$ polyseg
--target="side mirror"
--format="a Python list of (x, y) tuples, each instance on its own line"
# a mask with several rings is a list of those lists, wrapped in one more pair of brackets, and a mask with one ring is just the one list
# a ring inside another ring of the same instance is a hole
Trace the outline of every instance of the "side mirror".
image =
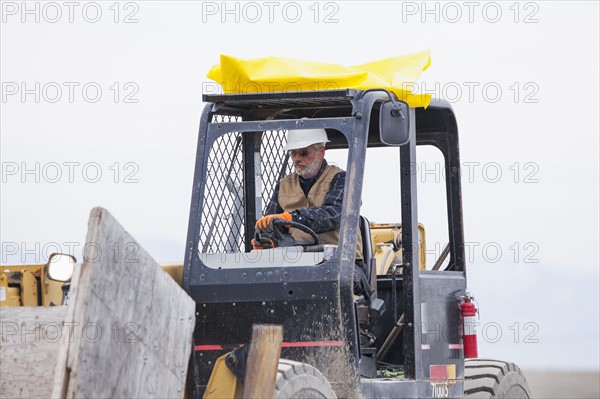
[(49, 260), (46, 266), (46, 273), (47, 277), (51, 280), (64, 282), (70, 280), (73, 274), (74, 268), (76, 261), (75, 257), (67, 254), (55, 253), (50, 256)]
[(406, 144), (409, 140), (410, 123), (409, 112), (409, 108), (408, 104), (402, 101), (389, 101), (382, 104), (380, 110), (380, 139), (382, 143), (394, 146), (401, 146)]

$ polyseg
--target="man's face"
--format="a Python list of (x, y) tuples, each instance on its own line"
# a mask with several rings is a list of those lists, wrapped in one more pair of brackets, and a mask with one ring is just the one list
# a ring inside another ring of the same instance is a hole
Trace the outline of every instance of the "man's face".
[(319, 170), (324, 156), (325, 150), (324, 146), (317, 150), (312, 145), (307, 147), (291, 151), (291, 156), (296, 173), (304, 178), (310, 178), (315, 176)]

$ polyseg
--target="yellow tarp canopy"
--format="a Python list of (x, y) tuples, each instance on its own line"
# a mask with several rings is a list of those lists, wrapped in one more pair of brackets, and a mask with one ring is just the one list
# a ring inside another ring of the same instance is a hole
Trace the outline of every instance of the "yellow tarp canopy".
[(268, 57), (244, 60), (225, 55), (220, 55), (220, 64), (213, 66), (207, 76), (222, 86), (224, 94), (283, 92), (328, 90), (352, 88), (363, 90), (371, 88), (383, 88), (394, 92), (399, 99), (405, 101), (412, 107), (427, 107), (432, 96), (426, 94), (413, 94), (411, 89), (424, 70), (429, 67), (431, 60), (429, 51), (388, 58), (360, 65), (347, 67), (335, 64), (306, 61), (288, 58)]

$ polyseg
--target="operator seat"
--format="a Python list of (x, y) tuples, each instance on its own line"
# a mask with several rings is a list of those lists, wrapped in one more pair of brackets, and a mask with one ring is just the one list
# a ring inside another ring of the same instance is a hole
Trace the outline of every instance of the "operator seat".
[(372, 245), (370, 228), (370, 224), (367, 218), (361, 215), (359, 219), (359, 228), (361, 233), (362, 239), (363, 257), (366, 268), (365, 273), (370, 285), (372, 290), (376, 293), (376, 279), (373, 279), (373, 276), (375, 268), (373, 264), (374, 259)]
[(360, 216), (359, 221), (359, 226), (362, 237), (363, 251), (363, 262), (364, 260), (366, 270), (364, 270), (369, 287), (366, 289), (371, 293), (366, 293), (369, 302), (368, 307), (364, 307), (363, 311), (359, 308), (359, 324), (370, 323), (368, 322), (376, 323), (379, 318), (385, 311), (385, 304), (383, 300), (377, 297), (377, 283), (376, 268), (374, 264), (375, 260), (373, 253), (371, 240), (370, 225), (368, 219), (363, 216)]

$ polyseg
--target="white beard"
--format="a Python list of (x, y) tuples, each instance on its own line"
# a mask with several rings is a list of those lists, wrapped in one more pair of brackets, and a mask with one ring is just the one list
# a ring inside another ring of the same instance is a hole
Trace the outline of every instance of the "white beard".
[(295, 173), (300, 176), (306, 179), (308, 179), (315, 176), (318, 172), (320, 168), (321, 164), (321, 159), (317, 157), (311, 164), (307, 165), (305, 169), (301, 171), (300, 172), (296, 166), (295, 169)]

